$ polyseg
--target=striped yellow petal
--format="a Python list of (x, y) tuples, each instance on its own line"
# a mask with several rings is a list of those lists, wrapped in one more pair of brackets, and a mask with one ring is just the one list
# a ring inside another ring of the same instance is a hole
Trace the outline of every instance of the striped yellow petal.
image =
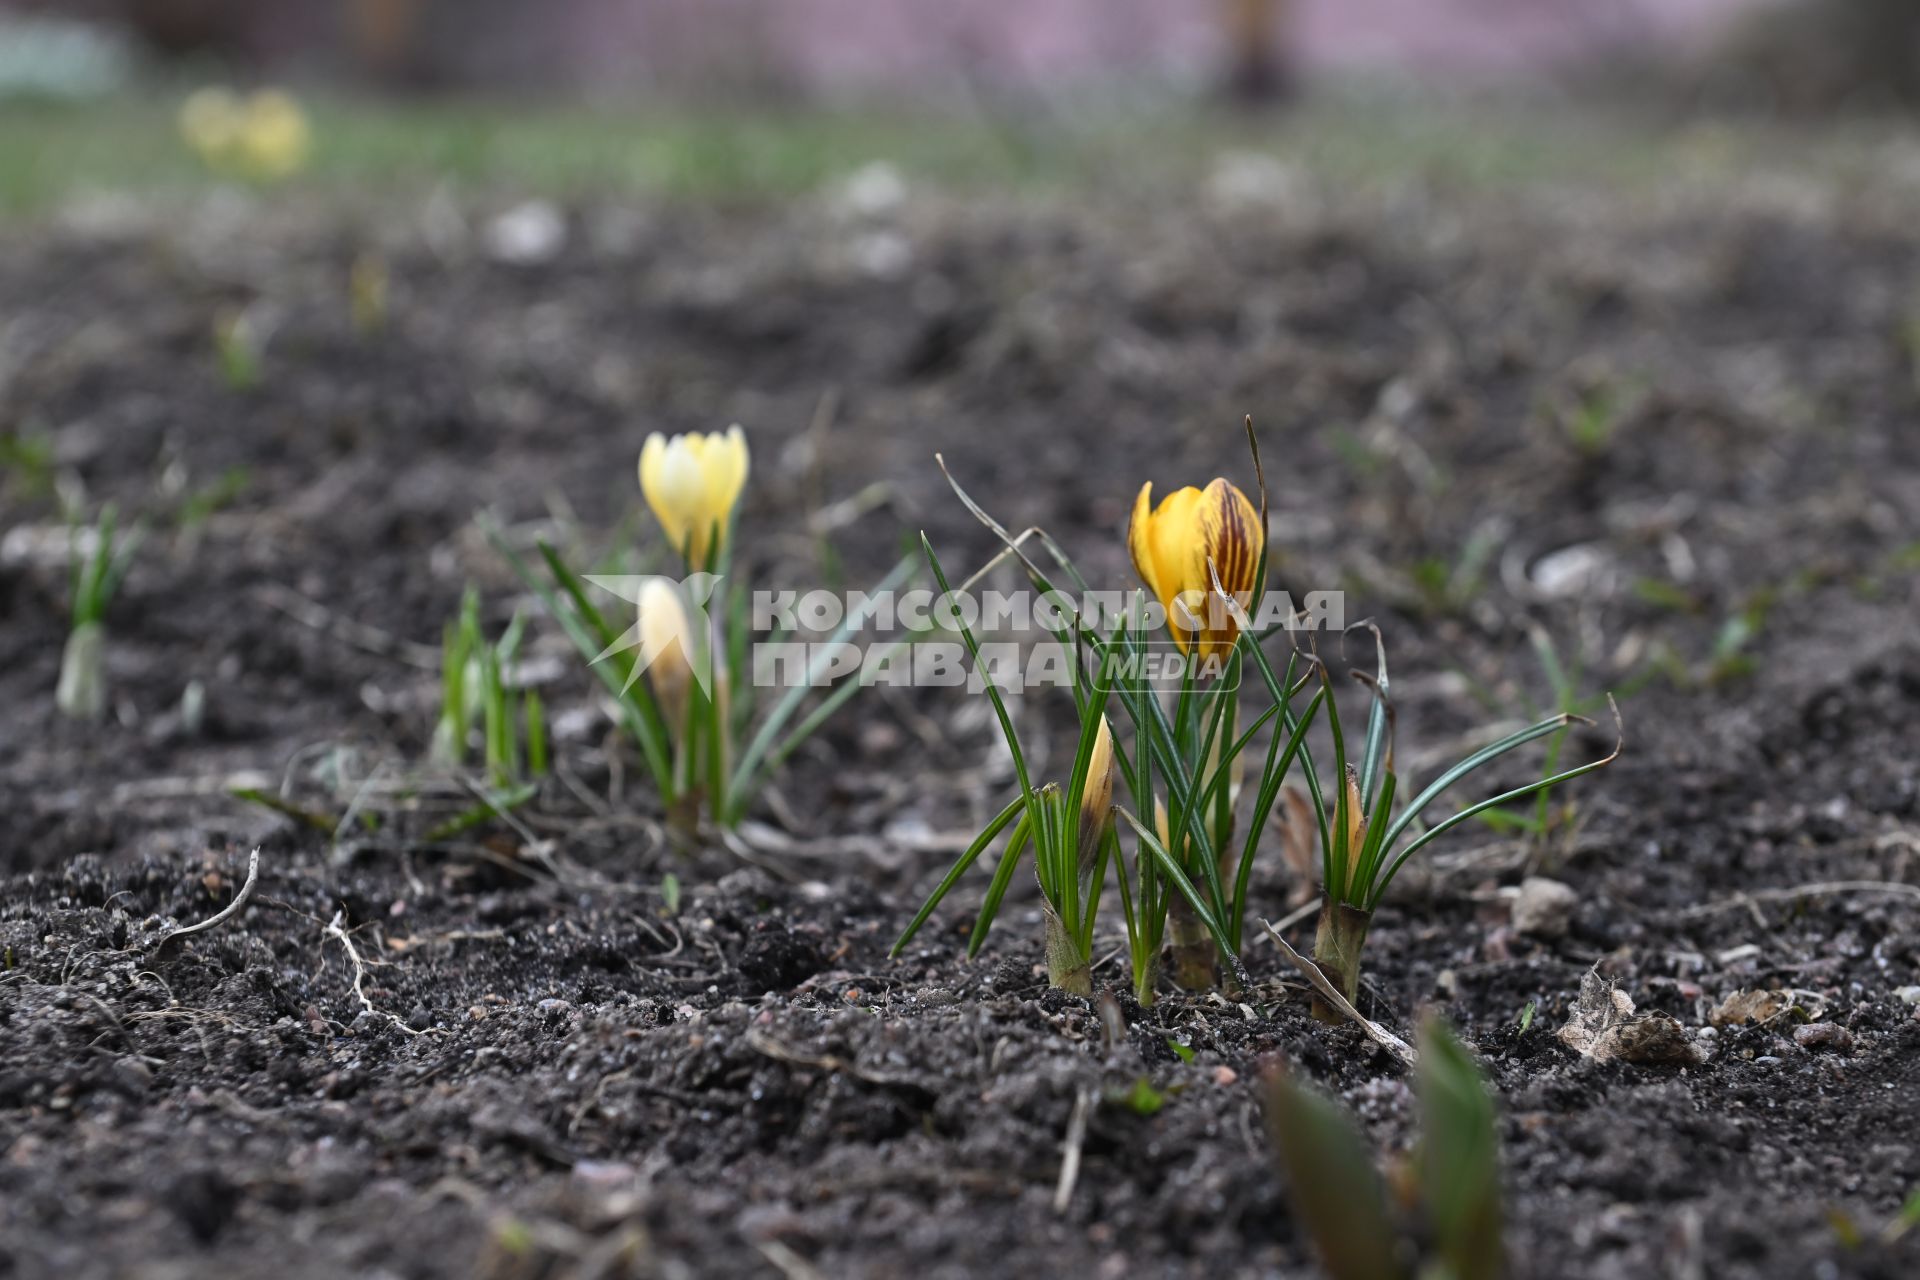
[(1250, 602), (1264, 539), (1257, 510), (1243, 492), (1223, 478), (1216, 478), (1203, 489), (1188, 486), (1170, 493), (1154, 508), (1151, 483), (1144, 485), (1137, 496), (1128, 534), (1129, 549), (1140, 577), (1167, 611), (1169, 631), (1181, 650), (1208, 659), (1222, 658), (1231, 651), (1239, 629), (1231, 618), (1213, 616), (1214, 580), (1243, 608)]

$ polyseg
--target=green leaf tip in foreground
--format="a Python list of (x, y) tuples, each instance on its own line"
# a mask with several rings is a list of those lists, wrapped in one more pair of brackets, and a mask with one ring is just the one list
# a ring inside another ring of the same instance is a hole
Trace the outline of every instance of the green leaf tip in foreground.
[(1422, 1024), (1416, 1082), (1423, 1127), (1419, 1156), (1420, 1185), (1437, 1250), (1451, 1280), (1496, 1280), (1503, 1272), (1502, 1218), (1497, 1118), (1492, 1094), (1478, 1064), (1440, 1018), (1431, 1016)]
[(1402, 1280), (1408, 1273), (1396, 1250), (1397, 1235), (1390, 1215), (1386, 1189), (1365, 1139), (1340, 1107), (1281, 1068), (1269, 1071), (1265, 1080), (1267, 1128), (1297, 1226), (1312, 1242), (1330, 1280)]

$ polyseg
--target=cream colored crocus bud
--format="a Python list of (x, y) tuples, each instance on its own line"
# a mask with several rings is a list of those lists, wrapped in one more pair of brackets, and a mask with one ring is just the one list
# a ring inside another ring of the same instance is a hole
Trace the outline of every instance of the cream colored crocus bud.
[(1090, 872), (1102, 841), (1113, 826), (1112, 800), (1115, 768), (1110, 724), (1103, 714), (1095, 737), (1081, 796), (1078, 857), (1081, 870)]
[(723, 433), (691, 433), (667, 437), (655, 432), (646, 439), (639, 460), (639, 477), (644, 496), (672, 546), (685, 554), (690, 568), (711, 568), (718, 555), (749, 468), (748, 447), (742, 430), (737, 424)]
[(685, 724), (690, 686), (693, 678), (692, 653), (696, 642), (688, 614), (674, 585), (666, 578), (652, 578), (641, 589), (637, 608), (641, 643), (636, 660), (645, 674), (670, 728), (677, 734)]

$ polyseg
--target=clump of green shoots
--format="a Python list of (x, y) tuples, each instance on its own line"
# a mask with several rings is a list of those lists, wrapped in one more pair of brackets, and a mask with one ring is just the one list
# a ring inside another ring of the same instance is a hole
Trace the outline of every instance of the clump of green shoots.
[[(991, 678), (981, 676), (1013, 761), (1020, 793), (990, 822), (963, 853), (892, 947), (897, 957), (939, 903), (1007, 826), (1013, 826), (979, 912), (967, 948), (971, 959), (987, 937), (1025, 848), (1031, 843), (1035, 873), (1045, 904), (1043, 912), (1045, 952), (1050, 985), (1075, 995), (1091, 996), (1092, 938), (1107, 870), (1115, 845), (1112, 795), (1115, 766), (1111, 729), (1104, 713), (1106, 697), (1099, 681), (1089, 677), (1077, 654), (1069, 667), (1079, 726), (1074, 762), (1066, 788), (1050, 783), (1035, 787), (1005, 700)], [(945, 599), (954, 593), (924, 533), (922, 547)], [(977, 668), (981, 666), (981, 649), (971, 627), (961, 619), (958, 627)]]
[(60, 712), (75, 719), (98, 720), (103, 714), (107, 704), (105, 615), (143, 539), (144, 527), (137, 524), (123, 535), (116, 533), (117, 511), (113, 504), (105, 505), (94, 527), (70, 529), (70, 632), (64, 649), (56, 691), (56, 703)]
[[(1140, 592), (1104, 632), (1086, 623), (1053, 581), (1056, 573), (1085, 599), (1089, 585), (1057, 543), (1038, 527), (1013, 536), (948, 476), (958, 498), (1004, 545), (993, 563), (1014, 558), (1040, 593), (1062, 604), (1074, 645), (1073, 688), (1081, 731), (1077, 765), (1110, 698), (1121, 702), (1133, 727), (1131, 745), (1112, 747), (1113, 769), (1124, 782), (1133, 807), (1114, 806), (1139, 838), (1135, 860), (1111, 856), (1125, 923), (1134, 995), (1143, 1006), (1154, 1002), (1163, 949), (1172, 948), (1176, 980), (1193, 987), (1212, 986), (1223, 958), (1236, 984), (1244, 980), (1238, 958), (1257, 841), (1324, 695), (1316, 692), (1302, 713), (1291, 704), (1306, 682), (1296, 681), (1293, 658), (1279, 676), (1246, 629), (1187, 631), (1183, 657), (1211, 648), (1212, 662), (1182, 661), (1179, 690), (1160, 689), (1145, 658), (1154, 639)], [(1103, 876), (1110, 857), (1089, 849), (1076, 864), (1061, 845), (1036, 855), (1036, 867), (1051, 910), (1074, 904), (1071, 870)], [(950, 872), (895, 946), (896, 953), (990, 842), (1028, 808), (1024, 794), (999, 815)], [(984, 940), (1019, 852), (1010, 844), (978, 917), (969, 954)], [(1264, 707), (1243, 727), (1238, 723), (1238, 690), (1243, 663), (1263, 671)], [(1245, 503), (1223, 480), (1207, 491), (1181, 491), (1166, 519), (1178, 520), (1182, 503)], [(1272, 728), (1260, 772), (1249, 780), (1243, 760), (1259, 732)], [(1257, 582), (1264, 572), (1264, 532), (1259, 553), (1238, 561), (1236, 573)], [(1076, 924), (1090, 938), (1100, 879), (1095, 877)], [(1162, 547), (1196, 535), (1176, 527), (1158, 530)], [(1029, 543), (1045, 548), (1053, 569), (1042, 569), (1025, 551)], [(1236, 837), (1247, 794), (1254, 798), (1244, 837)], [(1247, 502), (1242, 524), (1265, 523)], [(1075, 794), (1079, 772), (1055, 804)], [(1153, 828), (1136, 813), (1153, 814)]]
[[(736, 829), (771, 774), (865, 684), (849, 675), (834, 683), (829, 672), (837, 647), (870, 619), (880, 600), (910, 580), (917, 556), (905, 556), (869, 594), (870, 604), (852, 609), (762, 715), (758, 700), (747, 612), (749, 590), (732, 572), (739, 498), (748, 471), (745, 435), (736, 427), (725, 433), (649, 438), (640, 460), (641, 487), (685, 573), (683, 577), (580, 575), (545, 541), (536, 544), (543, 571), (534, 568), (495, 523), (482, 519), (487, 537), (562, 628), (612, 698), (618, 721), (636, 743), (676, 835), (685, 843), (698, 837), (703, 820), (724, 832)], [(638, 606), (638, 621), (623, 631), (593, 601), (590, 585)]]
[(1429, 1256), (1419, 1258), (1413, 1233), (1403, 1229), (1369, 1147), (1349, 1116), (1336, 1104), (1281, 1069), (1268, 1077), (1266, 1115), (1269, 1135), (1298, 1223), (1306, 1229), (1331, 1280), (1405, 1280), (1416, 1275), (1434, 1280), (1497, 1280), (1504, 1270), (1499, 1140), (1495, 1107), (1487, 1081), (1472, 1057), (1438, 1018), (1428, 1018), (1422, 1026), (1414, 1076), (1423, 1132), (1402, 1181), (1415, 1191)]
[[(1620, 743), (1605, 757), (1557, 772), (1470, 805), (1429, 826), (1421, 826), (1422, 815), (1450, 789), (1471, 774), (1525, 744), (1560, 734), (1573, 722), (1589, 723), (1568, 712), (1556, 713), (1477, 749), (1446, 769), (1396, 810), (1399, 786), (1393, 755), (1393, 716), (1385, 651), (1376, 630), (1376, 673), (1363, 679), (1373, 694), (1364, 737), (1358, 756), (1351, 757), (1325, 664), (1316, 664), (1325, 691), (1335, 791), (1330, 803), (1314, 770), (1307, 774), (1322, 854), (1323, 901), (1314, 948), (1314, 960), (1350, 1003), (1357, 998), (1362, 952), (1375, 910), (1393, 880), (1412, 855), (1465, 820), (1543, 792), (1609, 764), (1619, 755)], [(1339, 1021), (1337, 1012), (1316, 998), (1315, 1013), (1328, 1021)], [(1618, 727), (1618, 711), (1608, 698)]]
[(466, 762), (476, 726), (480, 733), (481, 757), (487, 776), (495, 785), (507, 786), (543, 776), (548, 770), (548, 739), (544, 709), (536, 689), (517, 690), (508, 683), (525, 629), (523, 615), (516, 612), (499, 639), (489, 642), (481, 629), (479, 593), (470, 587), (464, 595), (458, 620), (448, 623), (443, 633), (441, 708), (433, 739), (432, 756), (438, 763), (458, 767)]

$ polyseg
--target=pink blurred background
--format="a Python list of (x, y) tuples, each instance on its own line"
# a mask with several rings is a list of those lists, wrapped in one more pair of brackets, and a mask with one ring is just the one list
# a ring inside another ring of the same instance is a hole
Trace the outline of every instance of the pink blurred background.
[[(1232, 12), (1262, 0), (0, 0), (0, 6), (131, 21), (161, 46), (335, 70), (351, 66), (403, 84), (541, 87), (589, 92), (770, 90), (830, 97), (902, 90), (917, 94), (970, 85), (1020, 89), (1149, 77), (1157, 81), (1204, 81), (1226, 61)], [(1569, 65), (1625, 55), (1687, 55), (1736, 17), (1775, 0), (1273, 0), (1289, 64), (1305, 72), (1361, 72), (1428, 82), (1546, 77)]]

